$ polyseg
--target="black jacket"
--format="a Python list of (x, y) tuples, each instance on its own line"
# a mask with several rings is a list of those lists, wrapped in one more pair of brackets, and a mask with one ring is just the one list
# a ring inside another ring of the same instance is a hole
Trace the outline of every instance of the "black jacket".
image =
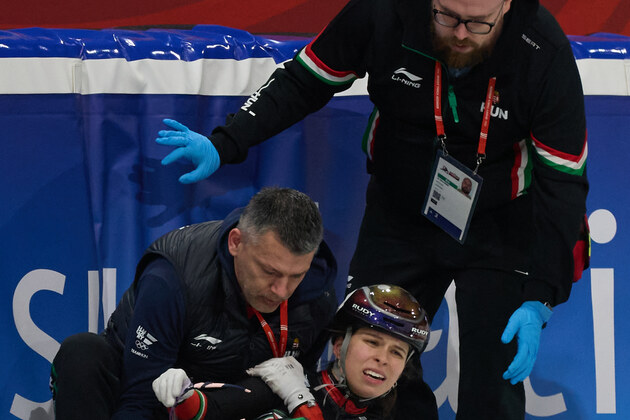
[[(136, 279), (124, 295), (109, 321), (105, 334), (120, 349), (125, 342), (123, 353), (124, 365), (121, 391), (126, 395), (121, 401), (124, 410), (135, 410), (134, 406), (146, 404), (148, 408), (158, 402), (151, 391), (151, 382), (169, 367), (180, 367), (195, 380), (233, 383), (247, 377), (245, 370), (273, 356), (265, 334), (257, 318), (247, 316), (246, 305), (235, 278), (232, 258), (227, 249), (227, 234), (236, 224), (240, 212), (234, 212), (224, 221), (213, 221), (188, 226), (171, 232), (156, 240), (147, 250), (137, 266)], [(327, 245), (322, 242), (307, 275), (289, 301), (287, 354), (299, 357), (312, 347), (318, 334), (334, 315), (337, 304), (334, 288), (336, 262)], [(279, 310), (263, 316), (275, 334), (279, 335)], [(156, 275), (156, 263), (162, 265), (170, 263), (171, 270), (167, 280)], [(154, 299), (169, 307), (148, 308)], [(144, 290), (152, 290), (150, 296), (141, 296)], [(151, 289), (149, 282), (160, 285)], [(139, 310), (138, 302), (144, 302)], [(156, 325), (156, 319), (162, 320)]]
[[(443, 70), (442, 105), (448, 152), (469, 168), (474, 169), (484, 103), (489, 77), (497, 77), (485, 159), (479, 170), (484, 181), (465, 247), (479, 253), (478, 266), (528, 273), (523, 299), (562, 303), (568, 298), (573, 278), (573, 250), (584, 215), (588, 186), (585, 167), (587, 153), (585, 120), (582, 88), (570, 43), (551, 14), (534, 0), (513, 1), (501, 34), (491, 56), (464, 76), (452, 78)], [(210, 137), (220, 153), (222, 163), (234, 163), (245, 159), (248, 148), (283, 130), (326, 104), (335, 93), (348, 88), (356, 78), (368, 76), (368, 91), (375, 108), (363, 138), (364, 150), (369, 157), (368, 168), (381, 201), (393, 204), (392, 218), (399, 212), (419, 214), (427, 189), (436, 149), (433, 101), (435, 56), (430, 35), (431, 2), (427, 0), (351, 0), (324, 30), (292, 60), (274, 72), (267, 83), (247, 101), (228, 125), (216, 128)]]

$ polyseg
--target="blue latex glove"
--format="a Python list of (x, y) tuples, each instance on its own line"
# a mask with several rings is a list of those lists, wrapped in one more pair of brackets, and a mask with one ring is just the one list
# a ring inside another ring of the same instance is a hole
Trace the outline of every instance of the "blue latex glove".
[(210, 140), (206, 137), (189, 129), (188, 127), (172, 119), (164, 119), (163, 123), (176, 131), (161, 130), (157, 133), (159, 137), (155, 140), (158, 144), (177, 147), (160, 162), (165, 166), (181, 158), (185, 158), (190, 160), (195, 165), (196, 169), (179, 177), (180, 182), (185, 184), (197, 182), (208, 177), (218, 169), (220, 165), (220, 158), (216, 149)]
[(508, 344), (517, 334), (518, 346), (517, 353), (509, 367), (503, 374), (503, 378), (510, 381), (513, 386), (528, 377), (532, 370), (537, 356), (543, 324), (547, 322), (552, 314), (552, 310), (539, 301), (528, 301), (523, 303), (521, 307), (514, 312), (510, 318), (501, 338), (502, 342)]

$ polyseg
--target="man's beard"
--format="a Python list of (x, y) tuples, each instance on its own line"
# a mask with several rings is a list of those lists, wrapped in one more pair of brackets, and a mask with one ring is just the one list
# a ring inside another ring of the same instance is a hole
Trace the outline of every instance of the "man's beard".
[[(480, 46), (469, 39), (459, 40), (453, 36), (443, 38), (436, 34), (435, 27), (436, 23), (432, 20), (431, 25), (431, 31), (434, 51), (438, 59), (439, 59), (450, 68), (458, 69), (472, 67), (487, 59), (491, 54), (496, 42), (499, 27), (494, 27), (491, 35), (492, 39), (484, 45)], [(450, 46), (456, 43), (465, 46), (470, 46), (474, 48), (469, 53), (462, 53), (454, 51)]]

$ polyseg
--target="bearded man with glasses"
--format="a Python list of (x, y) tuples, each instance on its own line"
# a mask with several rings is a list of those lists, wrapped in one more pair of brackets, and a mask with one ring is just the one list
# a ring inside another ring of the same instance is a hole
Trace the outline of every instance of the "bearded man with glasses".
[[(503, 22), (502, 18), (505, 11), (506, 2), (502, 0), (494, 9), (499, 9), (488, 15), (481, 15), (467, 19), (460, 18), (458, 14), (443, 7), (437, 0), (434, 4), (433, 13), (434, 20), (431, 25), (433, 39), (436, 55), (442, 58), (447, 67), (456, 69), (474, 66), (489, 57), (500, 33)], [(493, 16), (492, 21), (485, 21)], [(508, 1), (507, 8), (511, 5)]]
[[(334, 94), (349, 88), (357, 78), (368, 77), (368, 91), (374, 106), (362, 142), (370, 175), (364, 216), (349, 273), (348, 291), (370, 284), (393, 283), (411, 292), (433, 319), (451, 282), (455, 281), (459, 334), (460, 372), (457, 403), (451, 402), (459, 419), (524, 419), (525, 410), (523, 381), (533, 370), (543, 327), (552, 314), (551, 308), (568, 300), (573, 282), (588, 264), (588, 252), (578, 253), (577, 242), (588, 240), (585, 205), (588, 188), (586, 173), (586, 128), (582, 87), (570, 43), (553, 16), (535, 0), (352, 0), (311, 43), (273, 74), (248, 107), (236, 113), (227, 125), (218, 127), (205, 137), (172, 120), (164, 120), (171, 130), (160, 131), (157, 143), (178, 147), (162, 161), (167, 164), (181, 157), (189, 158), (197, 168), (179, 179), (184, 183), (200, 181), (223, 164), (237, 163), (245, 159), (248, 148), (274, 135), (325, 105)], [(420, 367), (416, 378), (399, 381), (397, 418), (437, 418), (434, 394), (420, 378)], [(460, 193), (465, 178), (472, 180), (468, 196)]]

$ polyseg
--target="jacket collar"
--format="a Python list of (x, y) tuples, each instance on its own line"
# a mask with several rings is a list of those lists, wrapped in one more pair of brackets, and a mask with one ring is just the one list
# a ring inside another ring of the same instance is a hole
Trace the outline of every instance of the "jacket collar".
[(403, 47), (411, 49), (424, 55), (433, 56), (433, 51), (430, 32), (431, 6), (432, 2), (427, 0), (394, 0), (397, 14), (402, 23), (403, 31), (402, 41)]
[(226, 302), (231, 302), (225, 307), (231, 307), (236, 308), (246, 306), (236, 278), (234, 266), (234, 257), (229, 253), (228, 244), (228, 239), (229, 233), (237, 224), (243, 209), (244, 208), (238, 208), (234, 210), (223, 220), (219, 237), (217, 241), (217, 251), (221, 267), (224, 274), (221, 279), (226, 298)]

